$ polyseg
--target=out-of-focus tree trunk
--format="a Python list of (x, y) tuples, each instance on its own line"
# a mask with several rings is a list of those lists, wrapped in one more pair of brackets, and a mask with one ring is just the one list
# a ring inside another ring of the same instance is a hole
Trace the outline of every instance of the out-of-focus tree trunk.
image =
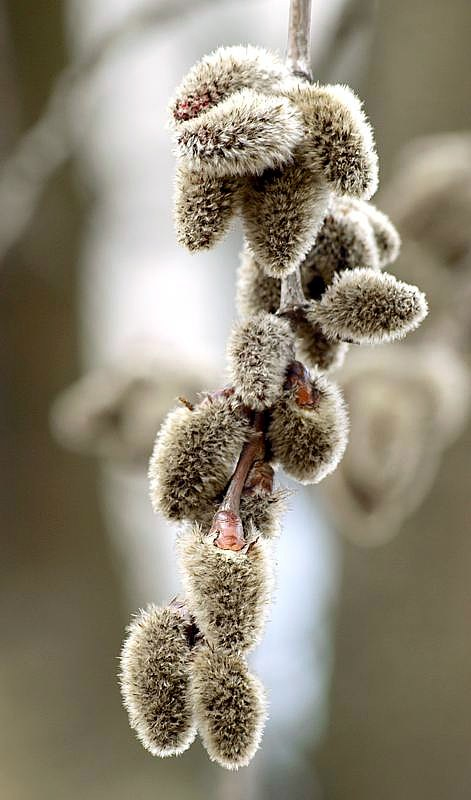
[[(469, 630), (471, 603), (471, 543), (469, 519), (469, 458), (471, 435), (470, 429), (444, 458), (438, 480), (429, 498), (390, 545), (376, 550), (362, 550), (346, 543), (343, 547), (343, 581), (337, 620), (335, 665), (331, 689), (331, 721), (318, 759), (321, 778), (329, 800), (443, 800), (468, 800), (471, 790), (471, 763), (468, 752), (471, 739), (471, 641)], [(429, 2), (425, 0), (383, 0), (379, 7), (377, 36), (374, 42), (370, 75), (365, 94), (367, 108), (376, 129), (383, 180), (391, 173), (392, 158), (405, 142), (420, 134), (471, 128), (469, 33), (471, 25), (471, 6), (467, 0)]]

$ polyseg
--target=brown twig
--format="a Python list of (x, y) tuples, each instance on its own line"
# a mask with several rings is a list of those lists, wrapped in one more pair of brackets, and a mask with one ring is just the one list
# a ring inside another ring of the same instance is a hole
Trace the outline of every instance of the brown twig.
[[(288, 37), (286, 61), (293, 74), (312, 83), (311, 58), (311, 0), (291, 0), (288, 27)], [(306, 304), (306, 300), (302, 286), (300, 266), (281, 280), (281, 292), (279, 314), (289, 317), (301, 311)]]
[(264, 434), (265, 416), (263, 412), (258, 412), (255, 416), (253, 426), (253, 435), (243, 447), (233, 474), (230, 480), (223, 500), (214, 516), (212, 525), (209, 533), (217, 536), (213, 542), (219, 549), (238, 551), (243, 549), (246, 545), (242, 523), (239, 514), (241, 496), (250, 472), (255, 462), (263, 460), (265, 453), (265, 443)]

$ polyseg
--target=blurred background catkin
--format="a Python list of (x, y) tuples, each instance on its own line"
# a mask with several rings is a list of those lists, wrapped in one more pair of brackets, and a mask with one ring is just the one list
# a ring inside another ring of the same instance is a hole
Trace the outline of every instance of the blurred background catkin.
[(471, 571), (468, 368), (471, 333), (471, 110), (470, 3), (466, 0), (334, 0), (313, 0), (314, 75), (321, 81), (349, 83), (358, 91), (375, 128), (381, 168), (381, 188), (374, 202), (389, 214), (404, 238), (402, 256), (390, 271), (426, 290), (432, 312), (423, 327), (402, 345), (347, 355), (345, 370), (332, 376), (343, 385), (351, 408), (352, 436), (343, 465), (321, 488), (306, 488), (292, 496), (279, 544), (277, 599), (265, 640), (251, 661), (269, 690), (271, 712), (261, 751), (248, 769), (230, 775), (208, 762), (198, 744), (178, 760), (153, 759), (135, 740), (122, 707), (116, 677), (123, 630), (130, 613), (149, 602), (166, 603), (178, 590), (172, 528), (153, 515), (147, 495), (146, 463), (156, 428), (176, 397), (224, 385), (224, 347), (234, 315), (235, 275), (242, 236), (239, 229), (209, 254), (189, 255), (176, 245), (171, 216), (173, 159), (165, 106), (180, 78), (201, 55), (222, 44), (251, 43), (284, 51), (289, 0), (222, 2), (211, 0), (42, 0), (0, 0), (0, 256), (2, 511), (0, 704), (2, 711), (0, 797), (9, 800), (140, 800), (324, 798), (328, 800), (468, 800), (471, 793), (471, 638)]

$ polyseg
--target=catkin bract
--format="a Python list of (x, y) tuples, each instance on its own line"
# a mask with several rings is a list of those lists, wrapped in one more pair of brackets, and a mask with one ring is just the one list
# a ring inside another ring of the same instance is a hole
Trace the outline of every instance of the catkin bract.
[(128, 634), (122, 649), (120, 680), (124, 705), (128, 713), (131, 726), (146, 749), (154, 755), (167, 756), (180, 754), (189, 747), (196, 735), (196, 730), (189, 690), (189, 673), (190, 653), (187, 638), (185, 621), (177, 609), (150, 606), (135, 617), (128, 628)]
[(249, 672), (245, 658), (237, 653), (222, 651), (208, 645), (200, 645), (195, 652), (191, 670), (191, 688), (195, 715), (200, 736), (210, 759), (229, 769), (236, 769), (249, 763), (258, 749), (267, 715), (265, 693), (260, 681)]

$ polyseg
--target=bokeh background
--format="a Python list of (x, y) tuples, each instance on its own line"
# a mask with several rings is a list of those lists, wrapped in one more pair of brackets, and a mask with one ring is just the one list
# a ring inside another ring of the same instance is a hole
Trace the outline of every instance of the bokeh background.
[[(234, 316), (234, 281), (241, 240), (239, 227), (212, 253), (191, 257), (175, 245), (171, 214), (173, 158), (165, 120), (167, 99), (192, 62), (218, 45), (249, 42), (284, 51), (289, 0), (89, 0), (0, 1), (0, 333), (1, 519), (0, 796), (6, 800), (140, 800), (324, 798), (328, 800), (468, 800), (471, 794), (471, 573), (469, 425), (440, 457), (435, 480), (423, 502), (382, 547), (363, 547), (348, 540), (329, 511), (329, 493), (315, 488), (297, 492), (278, 547), (278, 596), (264, 643), (254, 657), (254, 667), (268, 686), (272, 711), (262, 749), (250, 767), (233, 775), (211, 764), (198, 743), (179, 759), (155, 760), (135, 740), (120, 702), (117, 659), (129, 615), (147, 602), (164, 603), (178, 591), (171, 529), (151, 514), (143, 460), (70, 452), (51, 432), (51, 409), (60, 391), (93, 369), (99, 381), (79, 397), (76, 415), (86, 417), (103, 393), (113, 401), (117, 370), (133, 376), (150, 367), (162, 377), (162, 362), (185, 388), (192, 373), (208, 389), (223, 381), (225, 341)], [(470, 0), (313, 0), (313, 54), (315, 74), (320, 80), (348, 82), (361, 93), (376, 131), (383, 185), (391, 184), (400, 150), (417, 136), (471, 130)], [(460, 310), (461, 350), (465, 358), (469, 345), (466, 313)], [(445, 267), (441, 277), (446, 290), (463, 275)], [(156, 381), (150, 405), (161, 403), (166, 390)], [(401, 195), (388, 200), (400, 218)], [(135, 405), (145, 417), (149, 403), (138, 398)], [(97, 444), (101, 426), (90, 437)]]

